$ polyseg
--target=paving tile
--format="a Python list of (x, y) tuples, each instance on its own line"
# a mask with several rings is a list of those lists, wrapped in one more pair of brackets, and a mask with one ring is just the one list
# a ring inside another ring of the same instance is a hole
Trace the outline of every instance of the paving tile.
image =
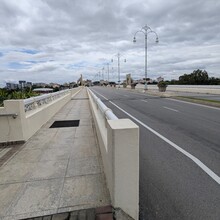
[(93, 125), (93, 122), (92, 117), (87, 117), (89, 118), (81, 118), (80, 121), (80, 126), (84, 126), (91, 125), (89, 126)]
[(87, 215), (86, 210), (80, 210), (78, 213), (78, 219), (81, 220), (86, 220), (87, 219)]
[(78, 137), (78, 138), (76, 137), (74, 141), (74, 146), (82, 146), (89, 147), (93, 148), (91, 147), (96, 147), (97, 145), (96, 139), (95, 136), (91, 136), (93, 137), (82, 138)]
[(44, 215), (43, 220), (51, 220), (52, 218), (52, 216), (45, 216)]
[(46, 146), (45, 149), (56, 148), (69, 147), (73, 147), (74, 145), (74, 141), (73, 137), (72, 139), (65, 139), (61, 138), (59, 139), (54, 139), (49, 142)]
[(96, 146), (94, 145), (95, 146), (90, 145), (92, 146), (84, 145), (76, 145), (74, 142), (74, 145), (73, 145), (70, 157), (70, 159), (79, 158), (77, 159), (82, 158), (83, 158), (95, 156), (99, 156), (100, 155), (98, 150)]
[(7, 211), (9, 208), (11, 204), (19, 193), (19, 192), (22, 188), (23, 184), (19, 183), (15, 183), (17, 184), (10, 184), (0, 185), (0, 218), (6, 215)]
[(67, 160), (51, 161), (45, 161), (37, 163), (35, 163), (35, 166), (29, 178), (28, 179), (33, 181), (34, 180), (39, 180), (55, 178), (62, 178), (66, 175), (65, 174), (67, 167), (68, 160), (66, 159)]
[(70, 213), (70, 217), (69, 220), (78, 220), (78, 211), (75, 211)]
[(69, 218), (69, 213), (58, 213), (60, 214), (56, 214), (52, 216), (52, 220), (68, 220)]
[(8, 163), (8, 164), (12, 164), (12, 163), (14, 164), (23, 162), (21, 163), (28, 163), (35, 162), (39, 161), (39, 159), (43, 151), (41, 150), (43, 149), (24, 149), (22, 150), (13, 157)]
[(108, 205), (110, 206), (105, 206), (96, 208), (95, 211), (96, 214), (111, 213), (112, 213), (113, 209), (112, 210), (112, 206)]
[(69, 139), (73, 140), (75, 136), (76, 131), (76, 127), (72, 127), (74, 128), (59, 128), (59, 129), (54, 137), (54, 141), (55, 139), (58, 143), (59, 140), (64, 140)]
[[(15, 215), (26, 214), (24, 213), (38, 212), (38, 216), (43, 216), (44, 212), (42, 211), (51, 210), (56, 210), (58, 206), (60, 193), (62, 188), (63, 183), (63, 179), (52, 179), (54, 180), (49, 180), (37, 181), (25, 183), (25, 187), (24, 188), (17, 197), (14, 201), (12, 206), (8, 214)], [(42, 213), (42, 215), (39, 214)]]
[(35, 165), (32, 163), (24, 163), (18, 162), (20, 163), (11, 164), (7, 164), (4, 166), (0, 168), (0, 184), (10, 183), (17, 182), (25, 182), (30, 176)]
[(88, 137), (93, 136), (95, 135), (94, 130), (92, 126), (81, 126), (77, 128), (76, 131), (75, 137)]
[(50, 141), (51, 140), (47, 138), (47, 140), (40, 139), (38, 140), (33, 140), (26, 142), (23, 148), (24, 150), (33, 149), (46, 149), (48, 144)]
[(96, 174), (101, 172), (101, 170), (99, 162), (99, 158), (97, 157), (87, 157), (83, 158), (76, 158), (72, 160), (70, 160), (68, 165), (66, 177), (68, 177), (82, 175)]
[(70, 157), (71, 149), (70, 147), (63, 147), (61, 144), (60, 148), (53, 148), (45, 150), (42, 154), (40, 159), (39, 160), (39, 161), (43, 161), (60, 160), (64, 160), (69, 158)]
[(95, 209), (90, 209), (86, 211), (87, 213), (87, 220), (95, 220)]
[(92, 207), (102, 206), (110, 204), (109, 197), (109, 195), (106, 188), (105, 181), (105, 180), (102, 174), (96, 174), (94, 175), (78, 176), (76, 177), (66, 178), (64, 184), (63, 192), (62, 192), (60, 201), (59, 208), (64, 207), (69, 207), (78, 205), (84, 205), (88, 204)]
[(96, 216), (96, 220), (113, 220), (113, 214), (111, 213), (107, 213), (109, 214), (101, 214)]

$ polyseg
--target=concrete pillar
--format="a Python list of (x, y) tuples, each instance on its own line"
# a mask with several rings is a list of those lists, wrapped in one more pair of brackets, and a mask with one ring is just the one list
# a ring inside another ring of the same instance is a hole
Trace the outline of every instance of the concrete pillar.
[(107, 128), (108, 130), (107, 135), (108, 145), (108, 149), (112, 154), (112, 180), (113, 182), (110, 188), (110, 192), (114, 208), (115, 206), (120, 208), (134, 219), (137, 220), (139, 217), (139, 127), (129, 119), (121, 119), (119, 120), (109, 120)]

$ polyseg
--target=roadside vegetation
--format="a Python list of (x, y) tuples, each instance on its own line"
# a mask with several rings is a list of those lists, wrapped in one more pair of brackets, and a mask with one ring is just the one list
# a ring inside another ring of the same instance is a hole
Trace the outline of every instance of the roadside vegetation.
[(186, 96), (175, 96), (177, 97), (173, 97), (173, 98), (185, 101), (196, 103), (210, 106), (219, 107), (220, 109), (220, 101), (216, 100), (212, 100), (203, 98), (192, 97)]
[(210, 77), (209, 76), (206, 70), (202, 70), (198, 69), (196, 71), (195, 69), (192, 73), (188, 74), (181, 75), (178, 80), (165, 81), (171, 85), (220, 85), (220, 78)]
[(16, 91), (10, 90), (8, 90), (4, 88), (0, 88), (0, 106), (3, 106), (3, 102), (4, 100), (15, 99), (24, 99), (39, 95), (38, 93), (34, 92), (30, 89), (27, 89), (23, 91), (15, 90)]

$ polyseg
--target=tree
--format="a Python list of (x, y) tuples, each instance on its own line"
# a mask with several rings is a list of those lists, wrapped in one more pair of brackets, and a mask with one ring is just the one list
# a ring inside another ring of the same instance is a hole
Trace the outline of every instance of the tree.
[(189, 74), (185, 74), (179, 77), (179, 84), (183, 84), (196, 85), (203, 85), (208, 84), (209, 79), (208, 74), (205, 70), (203, 71), (199, 69), (195, 70), (194, 69), (193, 73)]

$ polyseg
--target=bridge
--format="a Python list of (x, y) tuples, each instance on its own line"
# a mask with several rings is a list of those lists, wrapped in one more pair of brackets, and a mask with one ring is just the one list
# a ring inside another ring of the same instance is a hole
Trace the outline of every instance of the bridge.
[(188, 93), (182, 87), (180, 91), (171, 88), (165, 93), (158, 95), (154, 87), (150, 88), (148, 93), (143, 93), (140, 87), (139, 93), (132, 90), (96, 87), (89, 89), (81, 87), (25, 100), (9, 100), (4, 102), (4, 107), (0, 109), (0, 140), (2, 144), (0, 155), (0, 198), (0, 218), (5, 219), (45, 218), (52, 219), (105, 219), (110, 218), (125, 219), (217, 219), (220, 215), (220, 193), (219, 186), (220, 182), (219, 145), (220, 141), (218, 133), (220, 126), (219, 108), (192, 103), (170, 98), (176, 93), (186, 96), (207, 98), (218, 101), (219, 88), (214, 88), (214, 94), (206, 94), (211, 88), (198, 88), (202, 93), (195, 93), (196, 88), (190, 88), (194, 93)]

